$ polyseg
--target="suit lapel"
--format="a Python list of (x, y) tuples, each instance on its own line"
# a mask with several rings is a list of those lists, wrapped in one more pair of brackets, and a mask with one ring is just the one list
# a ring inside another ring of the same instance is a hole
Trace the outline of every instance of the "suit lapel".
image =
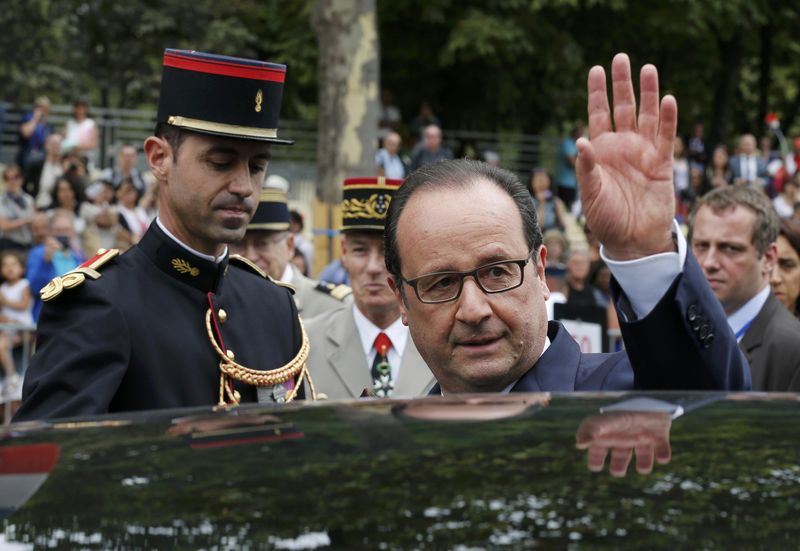
[(512, 388), (512, 392), (536, 392), (540, 391), (553, 392), (563, 392), (575, 390), (581, 355), (579, 347), (561, 324), (557, 322), (548, 322), (548, 334), (551, 344), (534, 365)]
[(766, 301), (740, 342), (740, 348), (746, 355), (749, 362), (752, 361), (751, 355), (752, 351), (760, 347), (764, 340), (767, 326), (774, 315), (777, 307), (781, 305), (771, 292)]
[(393, 395), (393, 397), (406, 396), (420, 396), (426, 394), (432, 387), (435, 382), (435, 379), (419, 353), (409, 335), (404, 351)]
[(328, 361), (334, 371), (348, 390), (353, 398), (360, 397), (364, 388), (371, 388), (372, 382), (359, 335), (352, 312), (352, 306), (340, 310), (337, 314), (330, 317), (326, 333), (333, 345), (328, 356)]

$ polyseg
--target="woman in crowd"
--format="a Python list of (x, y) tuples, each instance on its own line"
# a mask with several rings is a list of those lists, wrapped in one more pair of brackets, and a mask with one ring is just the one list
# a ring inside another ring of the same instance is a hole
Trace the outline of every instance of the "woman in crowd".
[(127, 241), (131, 246), (139, 242), (139, 241), (149, 227), (151, 220), (144, 208), (138, 205), (138, 192), (130, 178), (124, 178), (121, 183), (116, 194), (120, 225), (127, 233)]
[(711, 188), (721, 187), (729, 184), (733, 181), (733, 176), (729, 166), (729, 155), (726, 146), (722, 145), (717, 145), (713, 152), (711, 161), (708, 166), (706, 172), (706, 180)]
[(800, 189), (800, 172), (797, 172), (792, 179), (786, 181), (783, 185), (782, 191), (773, 200), (773, 205), (779, 217), (784, 218), (791, 218), (794, 214), (794, 206), (800, 198), (798, 194), (798, 189)]
[(73, 152), (86, 158), (90, 168), (96, 165), (97, 161), (98, 135), (98, 129), (94, 120), (89, 117), (88, 100), (80, 98), (73, 103), (73, 116), (67, 122), (64, 129), (64, 140), (62, 144), (62, 150), (65, 154)]
[(680, 136), (676, 136), (673, 145), (673, 171), (675, 192), (679, 193), (689, 188), (689, 163), (683, 140)]
[(32, 235), (30, 225), (33, 216), (35, 212), (34, 199), (22, 190), (23, 176), (20, 167), (13, 165), (9, 165), (4, 170), (2, 175), (5, 186), (5, 191), (0, 198), (0, 248), (26, 250), (32, 245)]
[(71, 212), (74, 216), (73, 224), (76, 236), (81, 240), (86, 226), (86, 221), (80, 216), (81, 206), (84, 201), (83, 192), (80, 186), (63, 176), (57, 179), (52, 192), (51, 203), (47, 210), (52, 211), (59, 209), (63, 209)]
[(797, 300), (800, 295), (800, 222), (792, 220), (782, 219), (780, 223), (780, 230), (777, 242), (778, 261), (772, 272), (770, 281), (773, 293), (784, 306), (800, 318), (800, 305)]
[(533, 170), (529, 188), (533, 205), (536, 211), (538, 221), (543, 232), (553, 229), (558, 229), (563, 230), (566, 226), (565, 221), (567, 210), (562, 200), (553, 194), (551, 187), (551, 179), (549, 175), (545, 170), (537, 168)]

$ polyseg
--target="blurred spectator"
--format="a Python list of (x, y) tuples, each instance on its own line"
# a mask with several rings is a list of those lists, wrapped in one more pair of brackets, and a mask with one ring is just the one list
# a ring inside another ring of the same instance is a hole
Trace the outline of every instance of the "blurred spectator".
[(581, 125), (577, 125), (572, 131), (569, 137), (565, 138), (561, 143), (559, 149), (556, 166), (557, 194), (567, 207), (571, 208), (578, 196), (577, 182), (575, 171), (575, 164), (577, 157), (577, 151), (576, 142), (579, 137), (583, 136), (585, 128)]
[(706, 169), (706, 179), (710, 188), (722, 187), (732, 183), (733, 179), (733, 174), (730, 168), (728, 151), (725, 145), (717, 145), (713, 152), (711, 161)]
[[(337, 259), (331, 262), (324, 267), (319, 277), (319, 281), (336, 285), (343, 284), (349, 285), (349, 276), (341, 261)], [(295, 253), (297, 255), (297, 249)]]
[(5, 184), (5, 191), (0, 199), (0, 250), (11, 249), (26, 250), (32, 245), (32, 236), (30, 226), (31, 219), (35, 211), (34, 199), (22, 190), (23, 178), (21, 170), (17, 165), (9, 165), (3, 171), (3, 180)]
[(101, 179), (110, 182), (117, 191), (124, 179), (129, 179), (132, 183), (137, 193), (137, 200), (142, 197), (148, 187), (145, 176), (137, 169), (137, 150), (135, 146), (131, 144), (123, 144), (118, 149), (115, 167), (106, 169), (102, 174)]
[(125, 250), (127, 242), (122, 242), (121, 228), (119, 222), (119, 215), (115, 203), (115, 193), (112, 184), (101, 180), (91, 185), (86, 191), (87, 199), (81, 206), (80, 215), (86, 224), (86, 228), (83, 235), (83, 250), (89, 254), (101, 248), (105, 249), (118, 248)]
[(397, 133), (392, 131), (387, 133), (383, 140), (383, 147), (376, 153), (376, 164), (378, 168), (378, 175), (394, 179), (404, 179), (406, 172), (406, 168), (404, 163), (399, 154), (401, 143), (401, 136)]
[(51, 103), (47, 97), (42, 96), (36, 99), (33, 110), (23, 115), (19, 128), (19, 147), (16, 159), (17, 165), (27, 174), (28, 167), (31, 163), (40, 161), (45, 157), (44, 148), (47, 137), (53, 132), (53, 127), (47, 122)]
[(500, 166), (501, 159), (499, 154), (495, 151), (491, 150), (485, 150), (483, 154), (483, 158), (486, 163), (496, 167)]
[(64, 173), (61, 156), (61, 148), (62, 138), (59, 133), (51, 133), (45, 141), (45, 155), (42, 159), (30, 163), (24, 185), (25, 191), (35, 199), (36, 207), (40, 209), (46, 208), (50, 203), (52, 190), (55, 184), (56, 179)]
[(780, 218), (791, 218), (794, 214), (794, 206), (800, 199), (798, 192), (800, 189), (800, 174), (796, 174), (795, 177), (787, 181), (783, 184), (781, 193), (776, 196), (773, 200), (773, 205), (777, 213)]
[(429, 126), (434, 125), (441, 128), (441, 122), (437, 116), (436, 116), (430, 103), (427, 99), (423, 99), (420, 105), (419, 111), (412, 124), (412, 134), (416, 140), (423, 138), (423, 131)]
[(689, 164), (685, 149), (683, 139), (679, 136), (674, 137), (673, 152), (673, 176), (675, 192), (678, 193), (689, 188)]
[(385, 138), (391, 131), (399, 132), (402, 122), (402, 116), (398, 107), (394, 105), (392, 92), (387, 89), (383, 89), (381, 95), (381, 114), (379, 122), (379, 138)]
[(442, 146), (442, 132), (440, 127), (435, 124), (431, 124), (424, 128), (423, 138), (423, 142), (417, 146), (412, 154), (409, 170), (412, 171), (421, 166), (430, 163), (445, 159), (452, 159), (453, 155), (449, 148)]
[(37, 211), (33, 215), (30, 225), (32, 236), (32, 246), (40, 245), (49, 237), (50, 233), (49, 224), (50, 226), (50, 219), (47, 212)]
[[(34, 326), (32, 314), (32, 297), (28, 282), (24, 277), (24, 268), (20, 252), (14, 251), (6, 251), (0, 255), (0, 274), (3, 278), (3, 282), (0, 286), (0, 321), (4, 323), (19, 325), (30, 327)], [(6, 396), (12, 395), (16, 391), (19, 379), (10, 350), (22, 344), (22, 335), (14, 331), (1, 331), (0, 336), (0, 358), (5, 374), (5, 388)]]
[[(753, 391), (781, 391), (800, 390), (800, 321), (786, 310), (771, 291), (770, 275), (776, 264), (779, 220), (767, 196), (753, 186), (729, 186), (711, 191), (699, 200), (690, 218), (690, 245), (714, 293), (719, 300), (727, 316), (727, 320), (750, 364)], [(715, 330), (705, 322), (705, 314), (697, 310), (694, 321), (698, 338), (705, 341)]]
[(800, 263), (800, 222), (788, 220), (781, 220), (777, 245), (777, 263), (771, 274), (770, 283), (774, 295), (785, 307), (797, 317), (800, 318)]
[(62, 176), (56, 180), (56, 184), (51, 193), (51, 202), (47, 209), (48, 211), (63, 210), (67, 210), (73, 214), (73, 222), (75, 235), (81, 238), (86, 227), (85, 219), (80, 218), (81, 206), (84, 201), (84, 197), (82, 188), (66, 178)]
[(797, 175), (800, 164), (800, 137), (796, 137), (793, 141), (792, 146), (792, 152), (785, 157), (784, 163), (780, 170), (777, 173), (775, 177), (777, 191), (781, 191), (784, 183)]
[(158, 200), (159, 184), (157, 180), (153, 180), (148, 187), (143, 197), (140, 199), (139, 204), (147, 212), (149, 219), (154, 220), (158, 215)]
[(531, 195), (531, 199), (536, 212), (538, 222), (543, 232), (554, 228), (562, 230), (566, 227), (565, 221), (567, 214), (567, 210), (562, 200), (554, 195), (551, 189), (551, 180), (549, 175), (544, 169), (534, 169), (532, 175), (528, 190)]
[(545, 281), (551, 293), (555, 292), (564, 293), (566, 287), (564, 281), (566, 270), (566, 263), (569, 247), (568, 240), (562, 231), (558, 229), (551, 229), (543, 233), (543, 244), (547, 250), (545, 273)]
[(310, 277), (309, 274), (309, 267), (306, 262), (305, 257), (300, 251), (295, 249), (292, 257), (290, 261), (295, 268), (303, 275), (306, 277)]
[(306, 260), (307, 266), (313, 266), (313, 244), (303, 235), (304, 227), (304, 219), (302, 214), (296, 210), (290, 210), (290, 231), (294, 237), (294, 243), (295, 249), (300, 251), (305, 256)]
[(696, 200), (708, 191), (707, 185), (702, 168), (698, 165), (691, 165), (689, 177), (689, 187), (679, 192), (677, 198), (676, 211), (676, 216), (680, 223), (686, 222)]
[(128, 247), (134, 245), (139, 242), (141, 238), (147, 230), (152, 221), (145, 210), (138, 203), (138, 192), (132, 181), (127, 178), (122, 180), (116, 192), (117, 207), (119, 218), (119, 224), (124, 231), (122, 240)]
[(61, 150), (66, 153), (75, 153), (85, 158), (89, 168), (97, 165), (98, 129), (96, 123), (89, 115), (88, 100), (79, 97), (73, 104), (73, 116), (67, 120), (64, 131), (64, 139)]
[(699, 165), (704, 168), (707, 162), (706, 146), (704, 140), (704, 125), (698, 122), (694, 124), (691, 135), (688, 141), (688, 158), (690, 162)]
[(55, 210), (50, 219), (49, 236), (44, 239), (43, 243), (32, 248), (29, 252), (26, 267), (26, 272), (34, 299), (33, 314), (34, 320), (37, 321), (41, 308), (40, 290), (54, 277), (62, 275), (71, 270), (86, 260), (74, 230), (74, 215), (68, 210)]
[(62, 162), (63, 172), (62, 176), (70, 182), (76, 189), (80, 189), (82, 193), (89, 185), (88, 168), (85, 159), (81, 156), (74, 152), (63, 155)]
[(751, 134), (745, 134), (740, 137), (738, 154), (731, 158), (729, 164), (733, 179), (733, 183), (739, 185), (752, 185), (761, 190), (765, 190), (768, 176), (766, 168), (766, 164), (756, 149), (756, 138)]
[(571, 305), (607, 307), (607, 300), (604, 299), (603, 293), (599, 291), (588, 281), (590, 270), (590, 261), (587, 251), (581, 250), (574, 250), (570, 252), (567, 264), (565, 280), (567, 287), (566, 295), (567, 299), (567, 304)]

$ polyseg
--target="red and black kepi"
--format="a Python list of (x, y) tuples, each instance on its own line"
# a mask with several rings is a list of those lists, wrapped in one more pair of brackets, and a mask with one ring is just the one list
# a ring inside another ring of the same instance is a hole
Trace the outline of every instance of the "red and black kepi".
[(185, 50), (165, 49), (158, 113), (158, 121), (196, 132), (290, 145), (292, 140), (278, 139), (277, 134), (280, 108), (286, 71), (285, 65)]

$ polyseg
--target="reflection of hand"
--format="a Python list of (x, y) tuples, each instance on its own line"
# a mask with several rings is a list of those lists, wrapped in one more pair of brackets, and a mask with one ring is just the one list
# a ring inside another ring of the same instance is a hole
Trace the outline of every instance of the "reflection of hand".
[(595, 472), (602, 471), (609, 448), (611, 452), (609, 471), (612, 476), (625, 477), (634, 450), (636, 454), (636, 469), (639, 474), (649, 474), (653, 470), (654, 460), (663, 465), (671, 460), (671, 450), (669, 442), (669, 435), (671, 424), (671, 417), (669, 413), (622, 411), (592, 415), (584, 419), (578, 429), (576, 436), (576, 448), (587, 451), (587, 465), (589, 470)]
[(672, 239), (672, 222), (675, 212), (672, 159), (673, 145), (677, 123), (677, 105), (673, 96), (665, 96), (659, 106), (659, 86), (656, 68), (646, 64), (640, 71), (640, 106), (638, 118), (628, 55), (618, 54), (612, 62), (613, 97), (614, 101), (613, 115), (614, 129), (606, 89), (606, 76), (602, 67), (594, 66), (588, 74), (588, 112), (591, 141), (581, 137), (577, 142), (579, 153), (576, 173), (587, 223), (603, 244), (609, 257), (615, 260), (627, 260), (675, 250)]

